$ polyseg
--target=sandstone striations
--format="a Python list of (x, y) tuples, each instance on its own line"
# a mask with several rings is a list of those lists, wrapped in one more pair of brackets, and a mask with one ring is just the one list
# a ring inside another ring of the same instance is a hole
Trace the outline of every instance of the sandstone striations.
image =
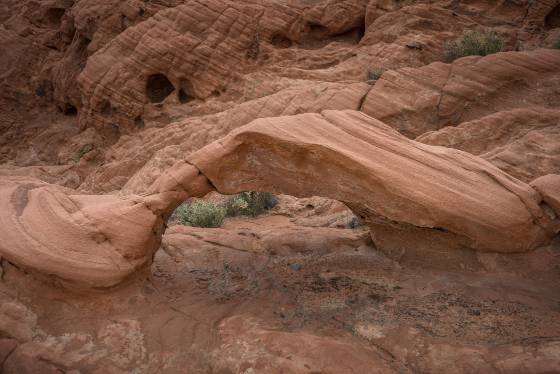
[(0, 372), (10, 373), (400, 373), (560, 373), (560, 181), (560, 1), (396, 0), (8, 0), (0, 2)]

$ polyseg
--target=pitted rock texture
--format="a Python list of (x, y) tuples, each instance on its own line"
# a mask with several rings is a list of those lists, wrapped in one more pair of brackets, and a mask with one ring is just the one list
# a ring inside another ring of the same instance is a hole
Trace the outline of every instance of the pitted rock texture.
[[(105, 49), (91, 58), (79, 78), (82, 94), (89, 98), (85, 103), (81, 120), (106, 125), (108, 121), (103, 117), (117, 118), (121, 124), (128, 122), (130, 127), (134, 129), (134, 118), (143, 118), (146, 104), (157, 104), (167, 100), (177, 103), (198, 99), (202, 100), (221, 94), (233, 78), (240, 73), (240, 69), (250, 64), (259, 55), (261, 40), (272, 42), (280, 37), (288, 43), (302, 41), (307, 38), (325, 37), (334, 34), (341, 34), (359, 26), (364, 13), (366, 0), (333, 3), (322, 7), (309, 7), (303, 15), (295, 9), (278, 3), (272, 3), (267, 8), (257, 4), (229, 1), (194, 1), (160, 12), (149, 20), (127, 30)], [(317, 22), (315, 27), (309, 22)]]

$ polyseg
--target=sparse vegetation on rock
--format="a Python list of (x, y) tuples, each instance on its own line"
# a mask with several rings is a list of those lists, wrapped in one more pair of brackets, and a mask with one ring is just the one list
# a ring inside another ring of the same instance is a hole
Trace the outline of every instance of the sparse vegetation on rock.
[(72, 160), (77, 163), (88, 153), (91, 151), (92, 151), (93, 148), (92, 144), (87, 144), (80, 148), (80, 150), (73, 155)]
[(238, 216), (250, 216), (255, 217), (274, 207), (278, 202), (276, 197), (272, 193), (266, 192), (243, 192), (233, 197), (225, 204), (226, 208), (227, 216), (231, 217)]
[(504, 47), (504, 40), (502, 36), (496, 32), (492, 32), (466, 31), (461, 38), (459, 38), (446, 44), (444, 54), (444, 58), (446, 62), (451, 62), (462, 57), (475, 55), (480, 56), (484, 56), (496, 53), (502, 51)]
[(195, 227), (212, 228), (221, 227), (226, 217), (246, 216), (255, 217), (274, 207), (279, 202), (274, 194), (267, 192), (253, 192), (243, 192), (232, 197), (227, 201), (222, 203), (200, 200), (184, 204), (177, 208), (174, 213), (174, 220), (181, 224)]
[(372, 82), (379, 80), (385, 71), (385, 69), (377, 68), (376, 68), (368, 71), (367, 78), (368, 81)]
[(188, 204), (180, 206), (175, 212), (175, 214), (179, 223), (195, 227), (212, 228), (217, 228), (222, 226), (226, 215), (226, 211), (222, 205), (207, 201), (199, 200)]

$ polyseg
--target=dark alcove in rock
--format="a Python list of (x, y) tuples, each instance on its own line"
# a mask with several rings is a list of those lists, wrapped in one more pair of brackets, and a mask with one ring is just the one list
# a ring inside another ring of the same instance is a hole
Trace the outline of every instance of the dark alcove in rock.
[(175, 89), (173, 85), (165, 75), (161, 74), (155, 74), (148, 77), (146, 85), (146, 94), (151, 103), (160, 103), (164, 101)]

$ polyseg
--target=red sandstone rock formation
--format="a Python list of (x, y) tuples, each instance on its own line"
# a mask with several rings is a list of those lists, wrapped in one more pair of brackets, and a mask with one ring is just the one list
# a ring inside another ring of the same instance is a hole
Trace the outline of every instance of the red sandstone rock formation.
[(26, 180), (9, 180), (3, 183), (3, 205), (9, 208), (2, 212), (2, 236), (6, 239), (0, 246), (1, 255), (20, 265), (73, 282), (99, 286), (114, 285), (147, 263), (160, 244), (164, 220), (187, 197), (201, 197), (214, 188), (222, 193), (231, 194), (249, 190), (270, 191), (302, 197), (321, 196), (343, 201), (369, 223), (375, 246), (397, 258), (411, 256), (430, 258), (434, 252), (453, 257), (453, 252), (463, 248), (507, 253), (528, 251), (545, 244), (559, 229), (557, 216), (550, 217), (539, 207), (542, 197), (537, 191), (478, 158), (467, 153), (429, 146), (409, 140), (383, 123), (354, 111), (326, 111), (322, 113), (258, 120), (205, 147), (167, 170), (158, 178), (144, 197), (74, 195), (71, 191)]
[[(224, 1), (180, 0), (5, 0), (0, 3), (0, 371), (8, 373), (91, 372), (97, 373), (314, 372), (544, 373), (560, 371), (558, 275), (558, 214), (560, 59), (560, 5), (557, 0), (519, 1), (274, 0)], [(258, 188), (301, 196), (319, 195), (334, 198), (280, 196), (280, 205), (264, 217), (228, 219), (221, 230), (171, 226), (163, 237), (171, 211), (186, 199), (215, 189), (229, 193)], [(442, 64), (445, 43), (469, 30), (494, 31), (502, 35), (506, 52), (484, 57), (473, 56)], [(342, 201), (368, 224), (349, 230), (358, 220)], [(80, 287), (82, 292), (69, 292), (65, 286)], [(366, 81), (382, 71), (379, 81)]]

